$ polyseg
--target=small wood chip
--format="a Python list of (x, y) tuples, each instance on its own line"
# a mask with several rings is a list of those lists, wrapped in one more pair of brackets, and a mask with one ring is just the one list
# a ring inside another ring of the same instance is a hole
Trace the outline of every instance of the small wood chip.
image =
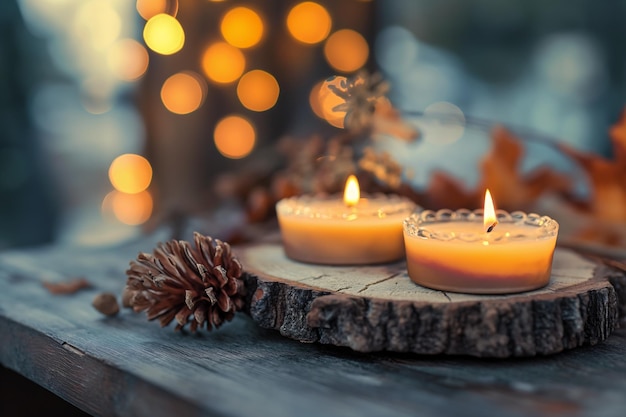
[(92, 304), (95, 309), (101, 313), (107, 316), (112, 316), (116, 315), (119, 311), (119, 306), (116, 297), (111, 293), (100, 293), (93, 299)]
[(72, 294), (82, 289), (91, 287), (91, 285), (84, 277), (81, 277), (62, 282), (42, 282), (43, 286), (51, 293), (57, 295)]

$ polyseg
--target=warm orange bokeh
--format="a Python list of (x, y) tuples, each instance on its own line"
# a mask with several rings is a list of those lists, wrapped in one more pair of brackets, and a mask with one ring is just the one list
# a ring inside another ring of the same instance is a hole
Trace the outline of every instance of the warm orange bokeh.
[(330, 14), (324, 7), (317, 3), (306, 1), (298, 4), (291, 9), (287, 17), (287, 27), (291, 35), (298, 41), (308, 44), (315, 44), (321, 42), (326, 39), (331, 30), (332, 22)]
[(346, 102), (328, 88), (328, 84), (338, 84), (347, 78), (343, 77), (336, 77), (331, 81), (324, 81), (320, 88), (318, 96), (322, 113), (322, 118), (326, 120), (331, 125), (338, 128), (344, 128), (344, 121), (346, 113), (345, 111), (339, 112), (332, 110), (339, 105)]
[(145, 223), (151, 216), (153, 208), (153, 200), (151, 195), (148, 191), (144, 191), (134, 194), (128, 194), (115, 190), (106, 195), (102, 203), (102, 210), (104, 214), (111, 213), (121, 222), (128, 225), (139, 225)]
[(203, 54), (201, 63), (204, 72), (209, 79), (218, 83), (230, 83), (236, 81), (242, 74), (245, 68), (246, 61), (242, 52), (238, 49), (224, 42), (218, 42), (210, 45)]
[(324, 54), (329, 65), (339, 71), (346, 72), (352, 72), (357, 70), (364, 66), (369, 56), (369, 47), (364, 37), (354, 30), (347, 29), (343, 29), (332, 34), (327, 40), (324, 46)]
[(259, 43), (263, 35), (264, 27), (261, 17), (252, 9), (245, 7), (235, 7), (227, 12), (222, 19), (220, 27), (222, 35), (229, 44), (238, 48), (249, 48)]
[(254, 128), (250, 122), (241, 116), (235, 115), (231, 115), (220, 120), (215, 127), (214, 136), (215, 145), (220, 153), (227, 158), (238, 159), (245, 157), (253, 150), (256, 140), (256, 134)]
[(178, 0), (136, 0), (136, 8), (138, 12), (143, 19), (148, 20), (152, 17), (158, 14), (165, 13), (175, 17), (178, 11)]
[(198, 109), (204, 101), (206, 93), (206, 86), (203, 79), (196, 74), (188, 71), (178, 73), (171, 76), (165, 81), (161, 89), (161, 99), (165, 107), (170, 111), (177, 114), (188, 114)]
[(115, 189), (125, 193), (138, 193), (147, 189), (151, 182), (152, 176), (152, 168), (147, 159), (142, 156), (134, 154), (124, 154), (117, 157), (110, 165), (108, 173), (110, 180)]
[(309, 94), (309, 103), (311, 108), (316, 116), (323, 119), (325, 118), (322, 107), (321, 99), (320, 95), (322, 86), (324, 83), (324, 81), (320, 81), (314, 85), (311, 90)]
[(277, 80), (270, 74), (261, 70), (252, 70), (242, 76), (237, 87), (237, 95), (243, 106), (250, 110), (260, 112), (265, 111), (273, 107), (277, 101), (280, 89)]

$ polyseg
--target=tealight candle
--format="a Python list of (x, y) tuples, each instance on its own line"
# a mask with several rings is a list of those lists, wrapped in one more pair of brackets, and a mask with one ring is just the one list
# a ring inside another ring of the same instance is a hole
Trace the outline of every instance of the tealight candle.
[(435, 289), (455, 292), (487, 294), (512, 293), (533, 290), (547, 285), (550, 279), (552, 260), (558, 233), (558, 223), (549, 217), (519, 212), (508, 213), (494, 208), (490, 193), (487, 189), (484, 210), (442, 210), (435, 212), (429, 210), (409, 217), (403, 223), (408, 275), (416, 284)]
[(337, 265), (371, 264), (395, 261), (404, 258), (404, 246), (402, 234), (402, 221), (418, 207), (408, 199), (395, 195), (374, 195), (361, 198), (358, 182), (354, 176), (350, 176), (346, 184), (343, 200), (338, 196), (319, 197), (311, 196), (292, 197), (280, 201), (275, 205), (285, 252), (288, 257), (298, 261), (320, 264)]

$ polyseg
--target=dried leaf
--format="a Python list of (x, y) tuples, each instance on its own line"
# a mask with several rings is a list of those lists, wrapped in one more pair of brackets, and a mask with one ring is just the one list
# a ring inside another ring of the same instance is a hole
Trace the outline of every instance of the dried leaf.
[(588, 154), (566, 145), (561, 145), (562, 151), (568, 155), (578, 163), (584, 170), (588, 177), (591, 188), (591, 197), (588, 202), (588, 210), (594, 217), (603, 221), (615, 221), (617, 222), (626, 220), (626, 187), (624, 183), (626, 179), (623, 174), (624, 167), (615, 161), (608, 160), (597, 155)]
[(626, 171), (626, 107), (622, 112), (621, 119), (610, 128), (609, 133), (612, 141), (615, 158), (615, 161), (622, 171)]
[(42, 284), (51, 294), (58, 295), (72, 294), (82, 289), (91, 287), (91, 285), (84, 277), (81, 277), (62, 282), (43, 282)]
[(462, 208), (475, 208), (480, 206), (480, 196), (478, 190), (467, 190), (465, 186), (458, 180), (441, 171), (436, 171), (431, 174), (430, 182), (426, 192), (426, 207), (434, 209), (447, 208), (454, 210)]
[(520, 140), (511, 132), (502, 126), (497, 126), (491, 131), (492, 149), (485, 155), (480, 164), (480, 177), (477, 188), (473, 190), (467, 190), (461, 182), (442, 172), (437, 172), (432, 175), (427, 194), (427, 200), (431, 209), (448, 208), (452, 209), (481, 207), (485, 189), (489, 188), (494, 196), (498, 208), (511, 211), (529, 209), (540, 196), (549, 191), (561, 193), (567, 193), (571, 187), (571, 182), (567, 176), (558, 173), (547, 167), (541, 167), (525, 175), (521, 175), (520, 168), (524, 152), (524, 148)]
[(497, 200), (498, 207), (508, 210), (527, 210), (542, 193), (549, 191), (567, 192), (571, 187), (571, 182), (565, 175), (559, 174), (546, 166), (524, 176), (520, 171), (524, 150), (522, 142), (503, 126), (496, 126), (492, 132), (493, 147), (481, 162), (481, 174), (480, 189), (489, 188)]

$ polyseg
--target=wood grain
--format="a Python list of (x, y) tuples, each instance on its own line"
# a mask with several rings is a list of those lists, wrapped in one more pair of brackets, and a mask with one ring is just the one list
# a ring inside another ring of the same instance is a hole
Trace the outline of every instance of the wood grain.
[(386, 265), (341, 267), (313, 265), (292, 261), (285, 256), (279, 244), (264, 243), (241, 248), (238, 255), (248, 273), (247, 280), (251, 292), (249, 312), (252, 318), (263, 327), (279, 330), (282, 335), (302, 341), (346, 346), (361, 352), (383, 351), (408, 352), (423, 354), (459, 354), (486, 357), (528, 356), (552, 354), (587, 344), (593, 345), (607, 338), (617, 325), (618, 308), (616, 291), (609, 281), (609, 270), (566, 250), (556, 250), (550, 285), (539, 290), (513, 295), (470, 295), (433, 290), (416, 285), (408, 278), (404, 262)]
[[(120, 247), (91, 249), (59, 246), (0, 253), (0, 364), (16, 371), (91, 414), (98, 416), (297, 416), (394, 417), (415, 416), (520, 417), (530, 415), (542, 417), (573, 415), (621, 417), (626, 406), (626, 330), (620, 328), (603, 343), (566, 351), (560, 354), (523, 360), (515, 359), (490, 360), (470, 357), (428, 356), (387, 353), (361, 353), (330, 345), (300, 343), (259, 326), (243, 313), (216, 331), (195, 336), (165, 328), (125, 309), (117, 317), (103, 317), (89, 305), (96, 294), (105, 291), (120, 294), (125, 282), (125, 269), (139, 251), (151, 251), (157, 242), (155, 238)], [(75, 276), (85, 276), (94, 287), (69, 295), (52, 295), (40, 284), (44, 281), (59, 282)], [(0, 406), (10, 400), (0, 391)]]

